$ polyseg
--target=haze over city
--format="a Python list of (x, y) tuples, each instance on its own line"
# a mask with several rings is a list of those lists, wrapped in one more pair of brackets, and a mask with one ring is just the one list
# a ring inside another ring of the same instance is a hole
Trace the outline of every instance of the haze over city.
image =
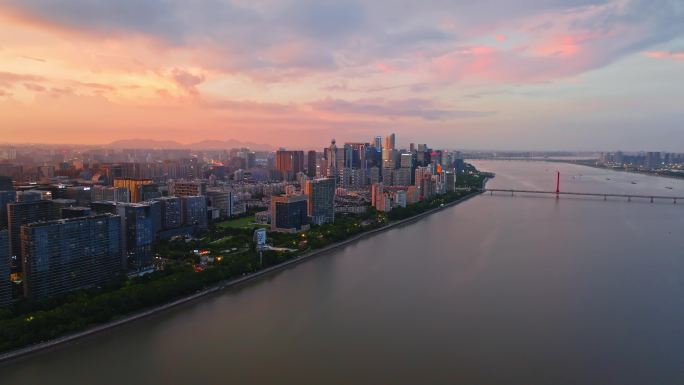
[(98, 144), (135, 138), (177, 141), (181, 143), (228, 139), (286, 147), (319, 148), (335, 137), (341, 142), (396, 132), (404, 145), (413, 142), (439, 143), (445, 147), (496, 149), (625, 150), (681, 151), (684, 89), (684, 3), (678, 0), (648, 1), (644, 0), (442, 1), (399, 2), (385, 1), (203, 1), (187, 6), (187, 1), (73, 1), (7, 0), (0, 4), (0, 142)]

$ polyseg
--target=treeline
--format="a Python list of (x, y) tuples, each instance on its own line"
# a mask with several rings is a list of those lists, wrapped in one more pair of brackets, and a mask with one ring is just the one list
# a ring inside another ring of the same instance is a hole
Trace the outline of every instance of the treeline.
[(436, 208), (443, 204), (450, 203), (472, 193), (468, 192), (449, 192), (427, 201), (422, 201), (402, 207), (397, 207), (391, 210), (387, 215), (390, 220), (402, 220), (425, 212)]
[[(0, 352), (5, 351), (56, 338), (65, 334), (82, 330), (90, 326), (115, 320), (123, 316), (155, 306), (192, 294), (208, 287), (217, 282), (255, 272), (259, 269), (258, 259), (251, 253), (242, 253), (223, 260), (213, 268), (197, 273), (189, 266), (179, 266), (127, 280), (118, 285), (96, 290), (81, 290), (64, 297), (40, 302), (17, 304), (14, 308), (4, 309), (0, 316)], [(281, 263), (294, 256), (290, 255), (267, 252), (264, 257), (264, 267)]]

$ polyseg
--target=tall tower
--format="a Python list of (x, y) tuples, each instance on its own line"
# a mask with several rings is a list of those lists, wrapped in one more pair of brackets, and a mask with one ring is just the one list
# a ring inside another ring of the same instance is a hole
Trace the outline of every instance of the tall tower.
[(396, 147), (396, 137), (394, 133), (391, 134), (385, 138), (385, 141), (384, 148), (389, 149), (395, 149)]
[(336, 140), (333, 138), (327, 152), (327, 167), (328, 171), (327, 175), (330, 177), (337, 178), (338, 172), (338, 163), (337, 165), (338, 153), (337, 155), (338, 150), (336, 144)]

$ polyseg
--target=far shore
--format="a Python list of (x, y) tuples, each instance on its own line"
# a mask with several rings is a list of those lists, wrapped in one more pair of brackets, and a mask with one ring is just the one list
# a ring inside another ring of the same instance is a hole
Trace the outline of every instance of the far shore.
[[(282, 263), (242, 277), (219, 282), (208, 288), (191, 295), (183, 297), (173, 301), (102, 324), (91, 327), (85, 330), (15, 350), (0, 354), (0, 363), (17, 359), (37, 353), (88, 337), (170, 309), (177, 306), (195, 301), (214, 293), (252, 281), (295, 265), (371, 236), (403, 225), (410, 224), (432, 214), (461, 203), (481, 194), (481, 192), (475, 192), (452, 202), (446, 203), (442, 206), (427, 211), (405, 219), (390, 223), (379, 228), (367, 231), (353, 236), (345, 240), (332, 244), (320, 249), (310, 251), (302, 255)], [(488, 178), (484, 178), (483, 187), (487, 184)]]
[(615, 168), (593, 164), (585, 163), (578, 161), (592, 160), (596, 159), (575, 159), (577, 160), (569, 159), (547, 158), (487, 158), (485, 159), (471, 159), (477, 161), (477, 160), (494, 161), (498, 160), (503, 161), (533, 161), (555, 163), (563, 163), (593, 168), (640, 175), (644, 175), (679, 180), (684, 179), (684, 173), (682, 176), (666, 175), (653, 171), (643, 171), (620, 168)]

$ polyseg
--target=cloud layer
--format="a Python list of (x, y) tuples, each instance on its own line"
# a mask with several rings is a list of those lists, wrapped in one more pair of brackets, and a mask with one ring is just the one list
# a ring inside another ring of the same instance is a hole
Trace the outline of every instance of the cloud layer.
[[(672, 65), (682, 64), (681, 41), (684, 37), (684, 4), (679, 0), (661, 0), (656, 4), (646, 0), (545, 0), (427, 1), (233, 0), (209, 0), (198, 2), (175, 0), (6, 0), (0, 6), (0, 51), (0, 112), (18, 106), (39, 112), (33, 118), (17, 117), (0, 128), (20, 133), (22, 126), (38, 127), (48, 124), (49, 100), (61, 98), (61, 108), (78, 112), (77, 100), (89, 99), (104, 113), (132, 109), (140, 120), (136, 125), (150, 127), (152, 134), (183, 132), (183, 126), (201, 120), (209, 132), (237, 137), (245, 133), (227, 130), (238, 122), (255, 130), (275, 129), (276, 123), (288, 128), (302, 122), (301, 130), (355, 123), (347, 129), (350, 135), (377, 127), (431, 128), (433, 136), (444, 135), (445, 127), (462, 127), (462, 132), (500, 125), (513, 118), (537, 124), (534, 114), (523, 118), (517, 115), (520, 99), (508, 100), (500, 95), (522, 95), (519, 89), (547, 84), (554, 101), (565, 102), (561, 85), (576, 82), (584, 75), (638, 56), (652, 67), (665, 59)], [(49, 129), (96, 124), (79, 114), (50, 121)], [(185, 119), (169, 124), (159, 110), (182, 109)], [(131, 123), (121, 118), (120, 137), (129, 131)], [(594, 86), (594, 94), (606, 91), (607, 84)], [(472, 93), (499, 97), (468, 98)]]

